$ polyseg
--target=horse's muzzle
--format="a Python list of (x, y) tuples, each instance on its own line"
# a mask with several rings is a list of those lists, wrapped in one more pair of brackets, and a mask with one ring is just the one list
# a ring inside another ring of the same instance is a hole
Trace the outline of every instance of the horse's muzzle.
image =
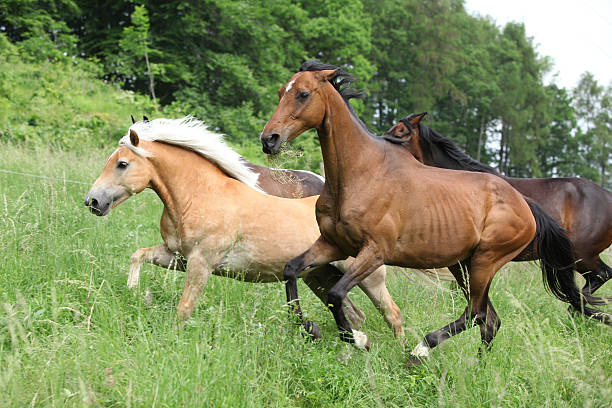
[(275, 154), (279, 151), (281, 143), (280, 134), (276, 133), (270, 133), (265, 136), (261, 136), (262, 149), (264, 153), (269, 154)]
[(84, 205), (89, 208), (92, 213), (98, 216), (104, 216), (108, 214), (110, 210), (111, 206), (111, 199), (107, 195), (103, 193), (93, 194), (91, 192), (85, 197)]

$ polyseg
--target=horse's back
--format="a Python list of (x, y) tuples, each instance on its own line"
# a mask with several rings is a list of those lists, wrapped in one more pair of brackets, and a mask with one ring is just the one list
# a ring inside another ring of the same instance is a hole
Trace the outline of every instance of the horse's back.
[(605, 249), (612, 241), (612, 193), (593, 182), (582, 178), (542, 178), (530, 179), (508, 178), (507, 180), (520, 192), (533, 199), (539, 204), (566, 229), (574, 242), (584, 242), (587, 247), (598, 247), (594, 250)]
[(259, 187), (268, 194), (279, 197), (290, 198), (299, 198), (308, 197), (321, 194), (322, 189), (325, 182), (324, 178), (309, 171), (284, 169), (271, 169), (264, 166), (256, 165), (245, 160), (245, 164), (253, 171), (259, 175), (258, 182)]

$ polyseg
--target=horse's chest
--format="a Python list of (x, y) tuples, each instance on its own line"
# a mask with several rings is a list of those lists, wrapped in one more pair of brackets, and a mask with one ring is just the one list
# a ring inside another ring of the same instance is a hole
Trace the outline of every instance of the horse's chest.
[(361, 247), (364, 240), (364, 232), (359, 221), (363, 215), (359, 210), (345, 208), (341, 210), (324, 207), (321, 212), (317, 206), (317, 218), (321, 235), (330, 242), (332, 242), (347, 254), (352, 256), (356, 255)]

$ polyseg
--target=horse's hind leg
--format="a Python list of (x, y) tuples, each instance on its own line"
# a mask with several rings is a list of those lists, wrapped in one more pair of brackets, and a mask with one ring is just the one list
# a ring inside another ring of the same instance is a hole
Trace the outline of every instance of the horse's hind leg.
[[(417, 345), (412, 351), (407, 362), (407, 369), (421, 364), (423, 359), (428, 357), (430, 350), (434, 348), (444, 341), (453, 336), (460, 333), (466, 329), (466, 320), (471, 309), (469, 305), (457, 320), (439, 329), (427, 334), (422, 342)], [(468, 258), (463, 265), (457, 264), (450, 266), (449, 269), (460, 287), (469, 301), (469, 296), (470, 290), (467, 285), (470, 261)]]
[[(328, 292), (337, 282), (342, 277), (343, 272), (331, 264), (327, 264), (315, 269), (302, 278), (304, 282), (326, 306), (329, 306), (328, 297)], [(342, 309), (351, 322), (352, 326), (358, 328), (362, 325), (365, 320), (365, 315), (348, 296), (344, 299)]]
[(138, 285), (140, 270), (143, 263), (151, 263), (164, 268), (173, 268), (179, 270), (185, 270), (185, 265), (182, 259), (181, 259), (171, 252), (165, 244), (161, 244), (156, 246), (148, 248), (141, 248), (134, 252), (130, 258), (130, 268), (127, 283), (128, 288), (132, 288)]
[(483, 350), (487, 351), (491, 348), (491, 343), (501, 325), (501, 321), (494, 308), (490, 300), (491, 299), (487, 299), (487, 306), (484, 318), (477, 319), (476, 322), (480, 327), (482, 345), (478, 352), (479, 356), (481, 355)]
[(496, 334), (501, 322), (488, 298), (488, 294), (490, 283), (497, 270), (507, 261), (513, 258), (513, 256), (506, 256), (501, 260), (491, 263), (494, 255), (483, 251), (474, 253), (467, 264), (467, 273), (458, 264), (449, 268), (468, 299), (468, 304), (465, 310), (457, 320), (441, 328), (426, 335), (424, 340), (412, 351), (407, 363), (408, 368), (421, 364), (423, 358), (429, 357), (429, 351), (449, 338), (462, 332), (467, 328), (467, 323), (473, 321), (480, 326), (482, 342), (485, 348), (489, 346)]
[(370, 299), (374, 305), (382, 315), (387, 324), (393, 331), (395, 337), (404, 338), (404, 333), (400, 310), (391, 297), (386, 285), (386, 270), (385, 266), (381, 266), (361, 282), (358, 285)]
[(283, 278), (285, 282), (287, 301), (290, 307), (290, 312), (293, 312), (299, 319), (306, 332), (316, 338), (320, 338), (321, 334), (317, 325), (312, 322), (304, 320), (298, 297), (297, 279), (300, 272), (307, 268), (326, 264), (335, 261), (347, 258), (338, 248), (328, 242), (321, 235), (309, 249), (286, 264), (283, 273)]
[(597, 256), (592, 260), (587, 262), (584, 258), (578, 263), (577, 268), (578, 272), (582, 274), (586, 281), (585, 285), (582, 290), (583, 295), (591, 295), (604, 284), (609, 280), (612, 279), (612, 269), (607, 264), (603, 262), (599, 256)]

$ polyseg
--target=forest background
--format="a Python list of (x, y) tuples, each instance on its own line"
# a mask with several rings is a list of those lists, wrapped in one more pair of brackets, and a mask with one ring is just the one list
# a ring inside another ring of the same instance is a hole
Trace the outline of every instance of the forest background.
[[(217, 0), (195, 2), (173, 1), (1, 0), (0, 5), (0, 140), (33, 145), (46, 144), (61, 149), (77, 149), (94, 145), (98, 147), (116, 143), (130, 123), (129, 116), (176, 117), (189, 114), (203, 119), (210, 127), (227, 135), (229, 142), (250, 160), (263, 161), (257, 137), (277, 103), (277, 90), (309, 58), (341, 66), (359, 78), (357, 85), (367, 96), (352, 105), (371, 130), (380, 133), (411, 112), (429, 112), (426, 124), (458, 143), (470, 155), (497, 168), (506, 175), (525, 177), (581, 176), (608, 187), (612, 184), (609, 160), (612, 143), (612, 86), (601, 84), (587, 71), (574, 89), (566, 89), (543, 80), (554, 68), (549, 57), (539, 55), (523, 24), (510, 23), (501, 28), (488, 18), (467, 14), (462, 0), (395, 0), (251, 1)], [(321, 171), (321, 158), (314, 132), (294, 146), (304, 152), (283, 165)]]

